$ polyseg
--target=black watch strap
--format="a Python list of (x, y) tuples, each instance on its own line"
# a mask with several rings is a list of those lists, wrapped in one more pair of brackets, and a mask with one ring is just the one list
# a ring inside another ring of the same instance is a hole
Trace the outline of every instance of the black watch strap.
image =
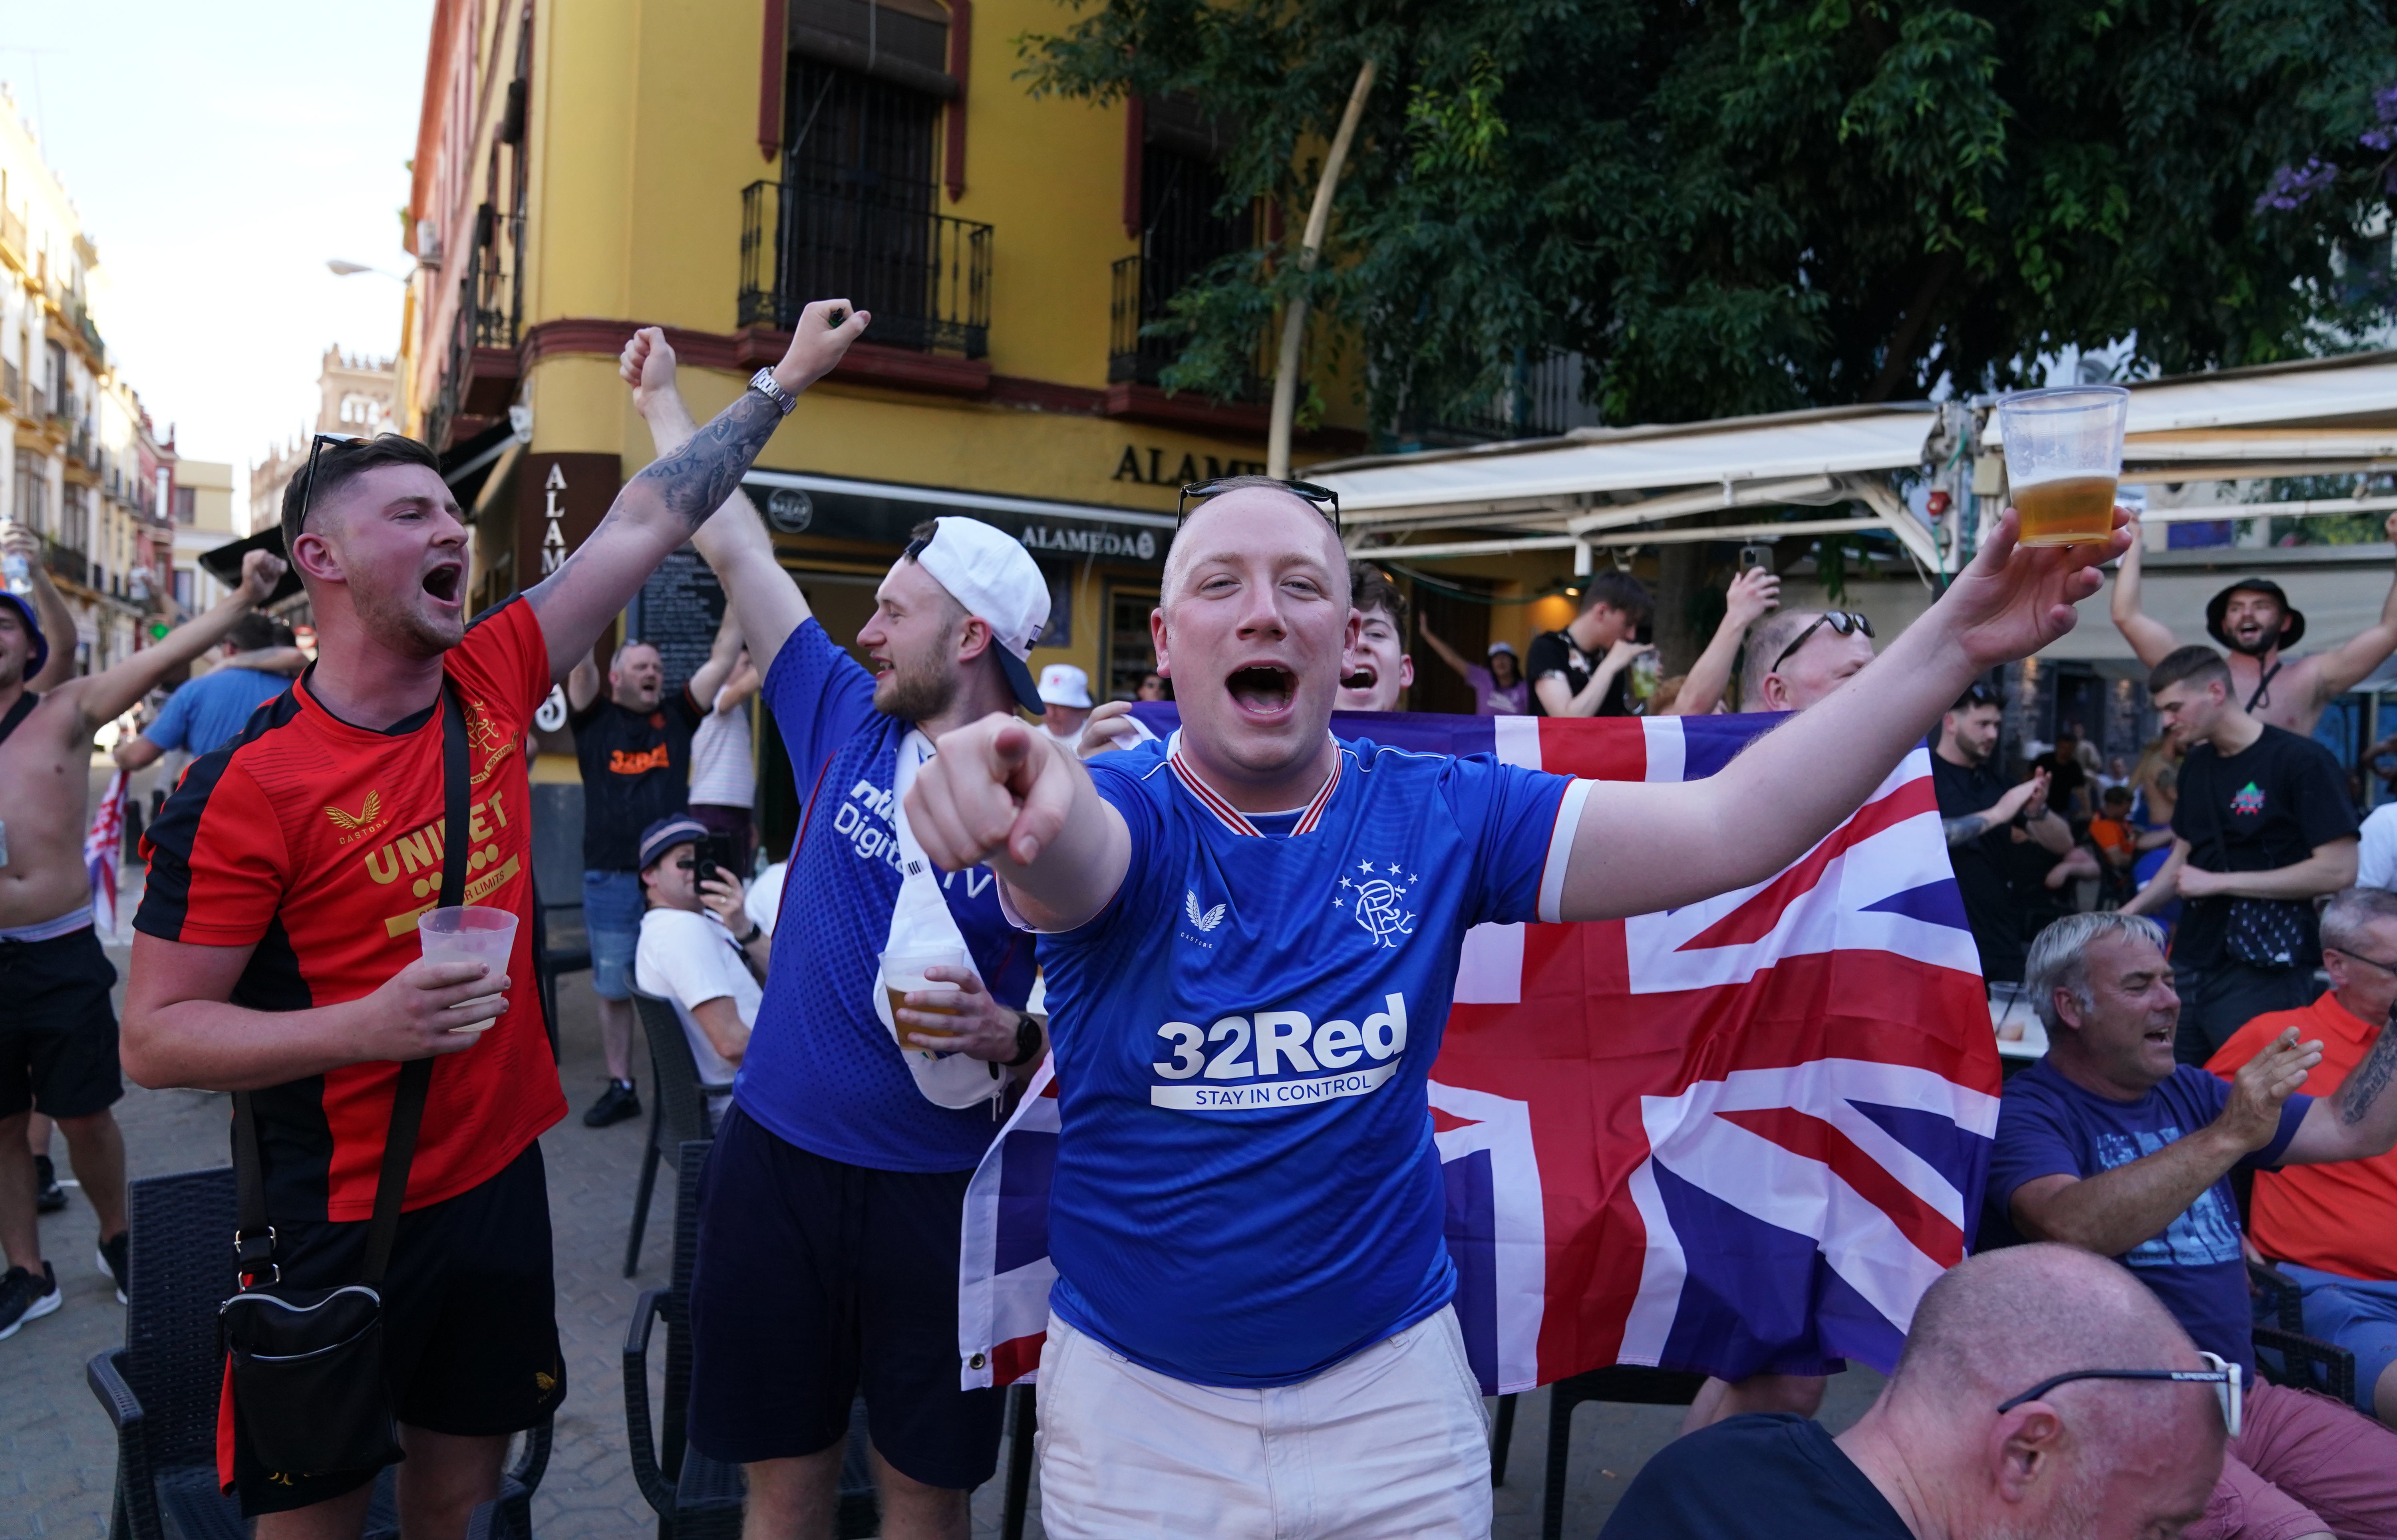
[(1004, 1068), (1018, 1069), (1033, 1064), (1040, 1053), (1042, 1042), (1042, 1033), (1038, 1019), (1027, 1014), (1017, 1010), (1018, 1023), (1016, 1033), (1017, 1055), (1005, 1063)]

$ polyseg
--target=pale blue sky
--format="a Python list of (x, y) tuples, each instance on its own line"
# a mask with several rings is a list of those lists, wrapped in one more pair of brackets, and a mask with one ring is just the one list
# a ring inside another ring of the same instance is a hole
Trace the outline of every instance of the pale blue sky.
[(70, 4), (0, 0), (0, 69), (97, 245), (110, 288), (95, 317), (122, 369), (162, 431), (174, 422), (186, 456), (246, 465), (314, 416), (318, 362), (328, 343), (386, 356), (396, 350), (401, 313), (401, 285), (369, 274), (337, 279), (324, 264), (336, 256), (405, 273), (411, 261), (398, 245), (419, 107), (432, 0), (74, 0)]

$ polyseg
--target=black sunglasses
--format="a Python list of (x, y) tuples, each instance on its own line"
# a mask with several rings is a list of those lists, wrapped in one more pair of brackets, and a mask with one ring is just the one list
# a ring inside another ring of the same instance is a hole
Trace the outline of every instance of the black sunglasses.
[[(1175, 524), (1177, 532), (1185, 518), (1191, 503), (1227, 492), (1257, 485), (1255, 477), (1214, 478), (1184, 485), (1179, 490)], [(1276, 484), (1308, 502), (1327, 517), (1336, 533), (1342, 529), (1339, 495), (1335, 491), (1312, 483), (1294, 480), (1279, 480)]]
[(2242, 1432), (2243, 1405), (2243, 1367), (2210, 1352), (2199, 1353), (2212, 1367), (2206, 1370), (2087, 1370), (2055, 1375), (2000, 1404), (1996, 1411), (2002, 1414), (2042, 1396), (2065, 1383), (2093, 1379), (2163, 1381), (2213, 1384), (2216, 1397), (2224, 1418), (2227, 1435), (2234, 1440)]
[[(325, 446), (329, 444), (336, 445), (354, 441), (360, 435), (318, 433), (313, 436), (310, 455), (305, 468), (300, 512), (288, 533), (292, 540), (304, 531), (305, 521), (313, 504), (314, 486), (319, 459)], [(290, 558), (288, 549), (285, 557)]]
[(1974, 708), (1999, 706), (2003, 704), (2001, 695), (1986, 684), (1975, 683), (1967, 688), (1953, 709), (1959, 710)]
[(1820, 616), (1801, 631), (1775, 658), (1768, 672), (1774, 672), (1818, 630), (1828, 625), (1839, 635), (1845, 636), (1859, 632), (1868, 640), (1876, 635), (1868, 619), (1862, 613), (1832, 611)]

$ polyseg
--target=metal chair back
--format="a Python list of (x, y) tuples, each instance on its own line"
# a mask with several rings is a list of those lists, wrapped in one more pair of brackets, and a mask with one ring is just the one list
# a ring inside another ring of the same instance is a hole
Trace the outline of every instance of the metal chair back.
[(219, 1307), (239, 1287), (232, 1244), (236, 1208), (234, 1171), (229, 1166), (135, 1179), (128, 1187), (130, 1241), (126, 1332), (126, 1378), (141, 1401), (151, 1459), (156, 1467), (214, 1462), (222, 1365), (217, 1325)]

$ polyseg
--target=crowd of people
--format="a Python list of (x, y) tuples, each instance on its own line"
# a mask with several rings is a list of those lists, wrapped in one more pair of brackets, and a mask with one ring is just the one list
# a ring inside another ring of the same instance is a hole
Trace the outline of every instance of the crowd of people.
[[(1975, 1255), (1931, 1286), (1872, 1411), (1836, 1439), (1814, 1421), (1824, 1381), (1785, 1374), (1711, 1382), (1615, 1509), (1609, 1536), (2397, 1535), (2397, 823), (2364, 820), (2312, 718), (2397, 645), (2397, 621), (2329, 653), (2283, 660), (2304, 620), (2269, 581), (2237, 584), (2208, 613), (2219, 651), (2183, 645), (2138, 612), (2136, 531), (2064, 551), (2017, 549), (2010, 515), (1931, 610), (1883, 646), (1862, 612), (1788, 607), (1763, 565), (1731, 578), (1721, 624), (1683, 674), (1657, 677), (1651, 594), (1626, 570), (1586, 574), (1568, 625), (1471, 657), (1419, 622), (1386, 572), (1351, 560), (1312, 487), (1246, 475), (1199, 485), (1167, 552), (1143, 699), (1174, 702), (1167, 737), (1071, 665), (1029, 666), (1050, 617), (1048, 580), (1012, 536), (955, 514), (916, 528), (854, 639), (830, 636), (782, 566), (740, 478), (785, 415), (871, 320), (828, 300), (808, 308), (782, 361), (706, 425), (686, 408), (663, 333), (638, 332), (621, 365), (657, 455), (556, 575), (468, 623), (465, 526), (429, 450), (400, 436), (322, 441), (285, 498), (282, 558), (255, 551), (225, 603), (112, 669), (80, 678), (52, 642), (72, 626), (46, 578), (0, 605), (0, 974), (19, 1012), (0, 1033), (0, 1338), (60, 1305), (39, 1230), (50, 1118), (100, 1222), (100, 1267), (127, 1281), (121, 1079), (235, 1093), (245, 1290), (296, 1299), (376, 1277), (406, 1532), (449, 1540), (496, 1485), (507, 1440), (564, 1400), (540, 1134), (567, 1116), (525, 924), (504, 966), (418, 953), (422, 917), (458, 902), (529, 915), (532, 714), (562, 682), (583, 785), (583, 900), (606, 1078), (585, 1124), (636, 1118), (635, 996), (669, 1003), (712, 1097), (689, 1308), (692, 1446), (744, 1470), (751, 1537), (828, 1534), (854, 1400), (864, 1397), (886, 1535), (957, 1536), (1002, 1439), (999, 1391), (960, 1388), (956, 1326), (966, 1186), (1014, 1095), (1050, 1057), (1063, 1122), (1047, 1236), (1058, 1273), (1039, 1372), (1042, 1522), (1050, 1534), (1487, 1534), (1489, 1423), (1459, 1324), (1425, 1086), (1472, 926), (1645, 915), (1764, 882), (1823, 839), (1927, 736), (1937, 813), (1986, 978), (2037, 1013), (2047, 1054), (2005, 1082)], [(1602, 782), (1384, 749), (1333, 716), (1402, 708), (1418, 636), (1487, 715), (1788, 714), (1717, 775), (1676, 783)], [(2119, 555), (2113, 614), (2143, 660), (2163, 737), (2131, 770), (2069, 732), (2014, 755), (1992, 671), (2059, 637)], [(215, 662), (113, 750), (121, 767), (193, 756), (150, 828), (120, 1042), (81, 849), (91, 734), (204, 655)], [(233, 1378), (221, 1415), (220, 1475), (265, 1539), (359, 1533), (374, 1467), (298, 1468), (260, 1441), (265, 1381)], [(593, 650), (652, 568), (688, 539), (718, 575), (728, 606), (706, 662), (679, 684), (640, 639)], [(2258, 1377), (2251, 1266), (2297, 1292), (2307, 1331), (2353, 1355), (2352, 1405)], [(1318, 913), (1359, 857), (1427, 872), (1403, 947)], [(761, 873), (752, 697), (780, 732), (802, 811), (788, 852)], [(314, 659), (258, 613), (289, 564), (312, 605)], [(1211, 1081), (1291, 1091), (1274, 1118), (1229, 1117)]]

